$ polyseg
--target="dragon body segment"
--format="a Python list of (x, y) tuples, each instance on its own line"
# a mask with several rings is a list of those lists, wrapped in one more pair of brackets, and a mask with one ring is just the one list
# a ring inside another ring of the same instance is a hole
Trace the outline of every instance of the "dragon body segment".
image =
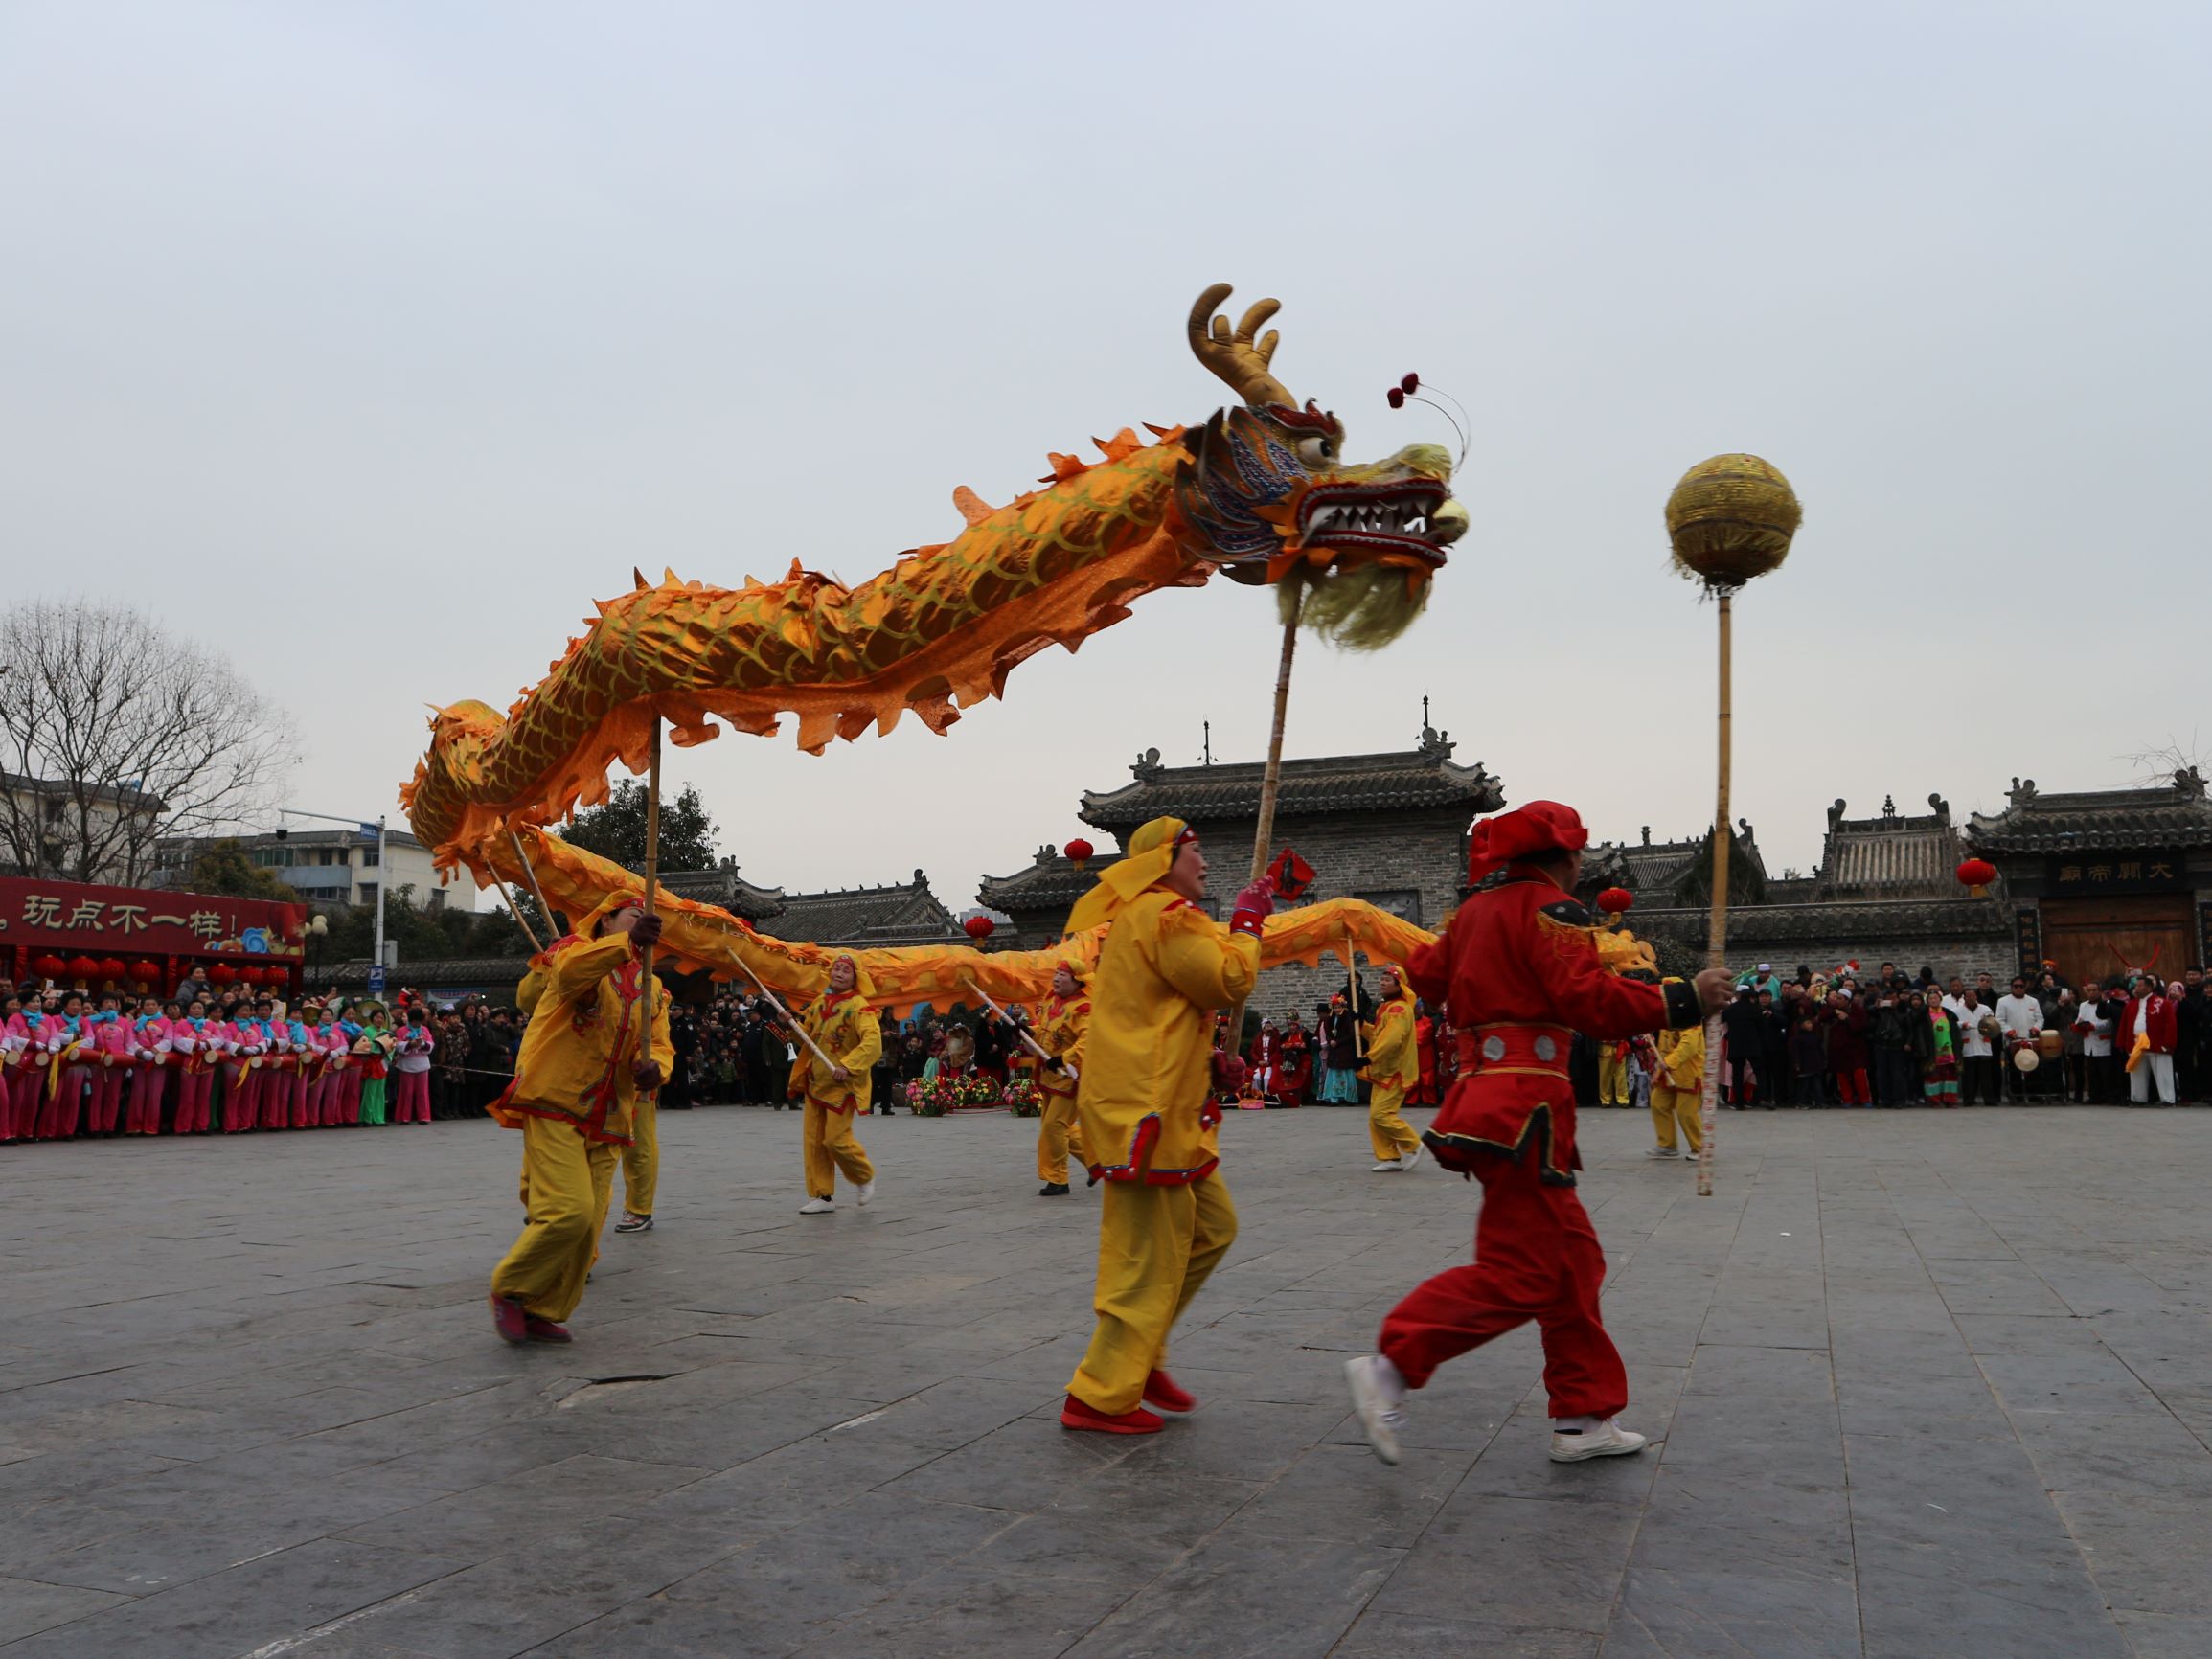
[[(1054, 453), (1044, 488), (993, 510), (964, 489), (953, 499), (969, 524), (951, 542), (912, 550), (882, 574), (851, 587), (794, 564), (783, 580), (725, 590), (667, 576), (603, 603), (537, 685), (522, 692), (504, 716), (481, 701), (456, 701), (434, 714), (430, 748), (400, 793), (412, 829), (448, 873), (465, 864), (479, 880), (523, 881), (525, 845), (553, 902), (578, 915), (635, 877), (536, 831), (605, 797), (610, 765), (645, 771), (657, 720), (685, 747), (714, 739), (719, 722), (767, 736), (790, 714), (806, 750), (892, 728), (909, 712), (942, 734), (964, 707), (1001, 693), (1012, 668), (1047, 645), (1077, 646), (1126, 616), (1134, 598), (1165, 587), (1200, 585), (1220, 569), (1245, 582), (1297, 584), (1310, 618), (1329, 617), (1359, 644), (1390, 636), (1411, 620), (1468, 517), (1449, 496), (1450, 456), (1425, 444), (1365, 466), (1343, 463), (1336, 417), (1291, 398), (1268, 367), (1278, 336), (1257, 331), (1278, 307), (1262, 300), (1234, 327), (1212, 311), (1230, 290), (1219, 284), (1200, 296), (1187, 330), (1195, 354), (1243, 398), (1195, 428), (1152, 426), (1150, 443), (1127, 428), (1099, 443), (1098, 463)], [(815, 948), (764, 940), (723, 912), (662, 898), (672, 916), (669, 948), (695, 966), (751, 966), (779, 990), (813, 994)], [(1282, 960), (1303, 960), (1325, 947), (1307, 910), (1281, 933)], [(1380, 921), (1335, 918), (1338, 949), (1364, 928), (1379, 954), (1411, 943)], [(902, 952), (873, 951), (865, 963), (879, 989), (907, 983)], [(1043, 988), (1003, 978), (987, 989), (1028, 997)], [(969, 965), (1010, 962), (1008, 954), (954, 953)]]

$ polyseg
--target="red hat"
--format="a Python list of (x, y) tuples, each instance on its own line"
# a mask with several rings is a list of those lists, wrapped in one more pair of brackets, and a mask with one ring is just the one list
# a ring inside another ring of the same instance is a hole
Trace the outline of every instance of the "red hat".
[(1588, 845), (1589, 833), (1574, 808), (1555, 802), (1539, 800), (1509, 812), (1477, 822), (1470, 832), (1468, 880), (1471, 886), (1514, 861), (1555, 851), (1579, 852)]

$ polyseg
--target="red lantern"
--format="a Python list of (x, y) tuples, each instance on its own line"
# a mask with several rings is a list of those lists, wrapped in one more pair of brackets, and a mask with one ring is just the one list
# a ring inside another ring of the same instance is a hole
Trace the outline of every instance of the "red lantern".
[(150, 987), (162, 978), (163, 971), (160, 964), (149, 959), (143, 959), (129, 965), (127, 971), (131, 979), (142, 986)]
[(968, 918), (963, 924), (964, 930), (973, 942), (981, 943), (994, 932), (994, 923), (989, 916), (979, 914)]
[(89, 981), (99, 974), (101, 966), (98, 960), (80, 954), (69, 960), (66, 970), (70, 979)]
[(122, 959), (114, 957), (100, 960), (98, 970), (101, 977), (106, 981), (121, 981), (126, 973), (126, 966)]
[(1614, 885), (1603, 891), (1597, 896), (1597, 906), (1603, 912), (1614, 915), (1626, 913), (1633, 906), (1633, 895), (1627, 889)]
[(239, 978), (239, 970), (230, 964), (218, 962), (207, 970), (206, 978), (213, 984), (228, 986)]
[(1983, 897), (1988, 886), (1995, 880), (1998, 873), (1989, 861), (1978, 857), (1971, 857), (1957, 865), (1955, 875), (1959, 882), (1969, 887), (1971, 896), (1977, 898)]
[(1068, 841), (1063, 850), (1065, 855), (1080, 867), (1085, 863), (1094, 855), (1094, 848), (1087, 839), (1079, 837)]
[(33, 959), (31, 966), (34, 971), (42, 977), (50, 979), (57, 978), (66, 970), (67, 965), (63, 959), (50, 953)]

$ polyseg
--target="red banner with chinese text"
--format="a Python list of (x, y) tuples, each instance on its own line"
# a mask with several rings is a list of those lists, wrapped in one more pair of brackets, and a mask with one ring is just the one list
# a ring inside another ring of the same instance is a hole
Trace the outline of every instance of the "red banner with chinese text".
[(80, 954), (132, 958), (171, 956), (194, 959), (224, 957), (300, 960), (303, 955), (308, 905), (171, 891), (89, 885), (34, 877), (0, 877), (0, 944), (66, 956)]

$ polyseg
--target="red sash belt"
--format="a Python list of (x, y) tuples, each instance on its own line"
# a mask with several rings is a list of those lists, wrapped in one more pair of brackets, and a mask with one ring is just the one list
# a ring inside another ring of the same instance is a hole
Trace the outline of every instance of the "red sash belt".
[(1486, 1072), (1545, 1075), (1566, 1079), (1573, 1033), (1568, 1028), (1548, 1024), (1499, 1022), (1454, 1029), (1461, 1076)]

